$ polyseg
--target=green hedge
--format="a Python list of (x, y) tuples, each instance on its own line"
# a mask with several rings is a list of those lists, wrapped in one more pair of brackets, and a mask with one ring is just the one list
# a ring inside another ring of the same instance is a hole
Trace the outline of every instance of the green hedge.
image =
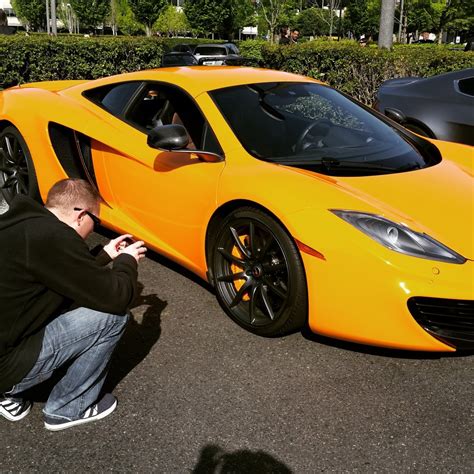
[[(367, 104), (371, 104), (380, 85), (386, 79), (407, 76), (429, 76), (449, 71), (474, 67), (474, 52), (465, 52), (451, 49), (447, 46), (425, 45), (396, 46), (392, 51), (379, 50), (375, 47), (360, 47), (357, 43), (349, 41), (314, 41), (291, 46), (270, 45), (263, 40), (239, 42), (239, 47), (245, 59), (246, 64), (298, 73), (319, 79)], [(61, 79), (90, 79), (142, 69), (159, 67), (162, 54), (178, 43), (193, 43), (212, 42), (207, 39), (123, 37), (101, 37), (61, 36), (54, 38), (44, 35), (26, 35), (0, 36), (0, 84), (8, 84)]]
[(29, 36), (19, 34), (11, 36), (0, 36), (0, 86), (21, 83), (49, 80), (76, 79), (92, 79), (142, 69), (160, 67), (162, 54), (172, 49), (178, 43), (196, 44), (217, 42), (209, 39), (179, 38), (160, 38), (99, 36), (87, 38), (80, 36), (60, 35), (54, 38), (43, 34), (33, 34)]
[(56, 38), (36, 35), (32, 36), (15, 35), (13, 36), (0, 36), (0, 84), (7, 84), (50, 80), (73, 79), (92, 79), (125, 72), (148, 68), (159, 67), (164, 47), (161, 40), (153, 38), (109, 37), (104, 38), (94, 37), (90, 38), (61, 36)]
[(319, 79), (367, 104), (371, 104), (380, 85), (384, 81), (391, 78), (409, 76), (420, 76), (425, 77), (451, 71), (474, 67), (474, 52), (455, 50), (443, 45), (398, 45), (392, 51), (380, 50), (376, 47), (361, 47), (354, 42), (348, 41), (333, 42), (323, 41), (308, 42), (291, 46), (272, 46), (260, 41), (248, 41), (240, 44), (241, 53), (246, 57), (249, 64), (301, 74)]

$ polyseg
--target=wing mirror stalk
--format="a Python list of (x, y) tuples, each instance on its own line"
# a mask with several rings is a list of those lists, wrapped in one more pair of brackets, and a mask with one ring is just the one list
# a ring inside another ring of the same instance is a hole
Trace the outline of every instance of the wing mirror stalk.
[(179, 124), (161, 125), (148, 132), (147, 144), (152, 148), (175, 153), (192, 153), (197, 155), (202, 161), (209, 162), (220, 162), (224, 160), (224, 157), (215, 153), (203, 150), (195, 150), (186, 148), (189, 143), (189, 137), (185, 127)]
[(406, 120), (406, 116), (400, 110), (391, 108), (386, 108), (385, 111), (385, 115), (396, 122), (400, 124), (403, 124)]

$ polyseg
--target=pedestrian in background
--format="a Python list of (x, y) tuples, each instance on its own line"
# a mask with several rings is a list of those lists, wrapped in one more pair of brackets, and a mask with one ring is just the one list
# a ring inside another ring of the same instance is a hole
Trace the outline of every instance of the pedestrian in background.
[(279, 44), (283, 45), (287, 44), (286, 45), (290, 43), (289, 35), (287, 27), (283, 27), (280, 29), (280, 33)]
[(300, 33), (298, 29), (296, 28), (291, 30), (289, 41), (290, 44), (296, 44), (299, 38)]

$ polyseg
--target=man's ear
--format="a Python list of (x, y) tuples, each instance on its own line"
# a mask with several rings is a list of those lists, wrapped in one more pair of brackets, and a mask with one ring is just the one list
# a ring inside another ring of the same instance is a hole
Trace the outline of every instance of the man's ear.
[(80, 212), (75, 211), (73, 215), (73, 216), (72, 220), (74, 227), (81, 227), (79, 226), (83, 223), (84, 215), (85, 217), (85, 212), (83, 211), (78, 211)]

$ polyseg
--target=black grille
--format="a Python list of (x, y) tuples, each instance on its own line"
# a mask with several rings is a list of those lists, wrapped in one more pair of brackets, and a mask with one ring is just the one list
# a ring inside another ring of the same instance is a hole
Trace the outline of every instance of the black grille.
[(460, 349), (474, 349), (474, 300), (459, 300), (423, 297), (413, 297), (408, 300), (408, 307), (415, 320), (426, 330), (443, 341)]

